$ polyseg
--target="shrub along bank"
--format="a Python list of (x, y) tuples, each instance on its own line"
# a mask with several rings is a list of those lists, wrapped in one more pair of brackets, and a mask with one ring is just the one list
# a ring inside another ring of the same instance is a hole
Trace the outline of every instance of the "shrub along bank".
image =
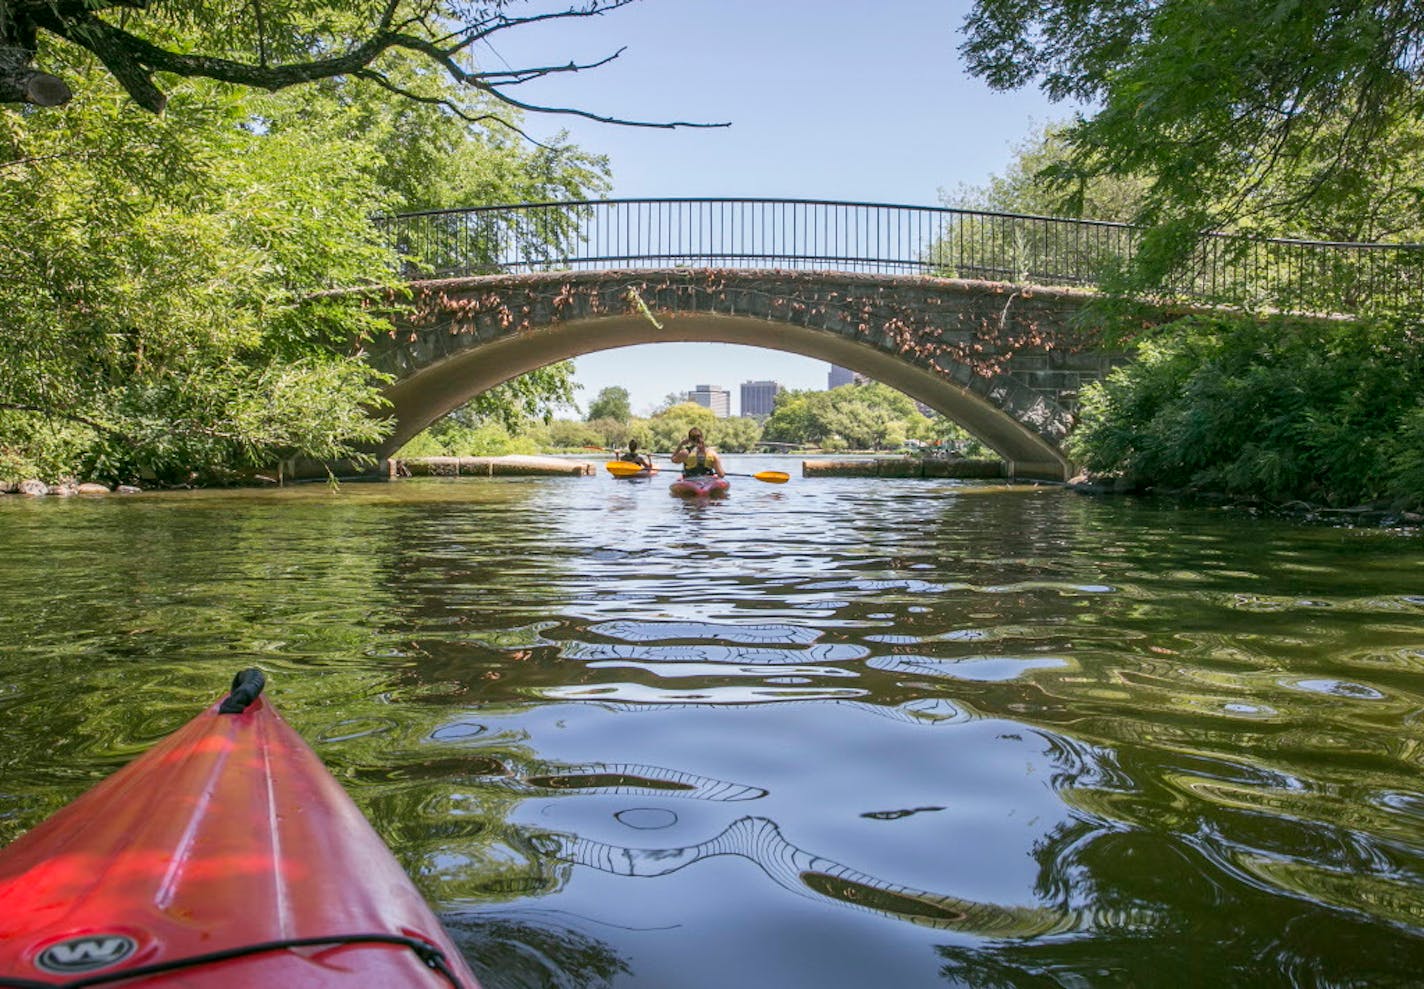
[(1424, 324), (1417, 315), (1396, 314), (1352, 323), (1284, 317), (1263, 321), (1244, 315), (1194, 316), (1174, 323), (1139, 341), (1139, 357), (1085, 392), (1081, 422), (1071, 441), (1071, 455), (1091, 473), (1123, 475), (1138, 486), (1209, 491), (1278, 503), (1304, 501), (1332, 506), (1383, 503), (1396, 510), (1424, 506)]

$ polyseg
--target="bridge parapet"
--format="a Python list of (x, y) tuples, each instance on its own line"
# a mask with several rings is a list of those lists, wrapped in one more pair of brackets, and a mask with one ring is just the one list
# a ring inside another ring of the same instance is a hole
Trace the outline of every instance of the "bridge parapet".
[(1101, 377), (1119, 356), (1102, 351), (1090, 332), (1075, 328), (1073, 317), (1093, 298), (1079, 291), (1022, 289), (1000, 283), (956, 279), (756, 269), (653, 269), (496, 275), (416, 283), (414, 296), (391, 337), (369, 346), (371, 363), (397, 378), (389, 393), (399, 427), (384, 456), (439, 417), (480, 392), (527, 370), (580, 354), (641, 343), (713, 341), (796, 352), (856, 369), (900, 390), (959, 422), (1003, 456), (1016, 476), (1063, 479), (1071, 467), (1061, 445), (1072, 426), (1078, 393), (1086, 382)]
[[(806, 200), (710, 199), (621, 199), (604, 201), (521, 204), (403, 214), (378, 221), (408, 263), (407, 277), (419, 279), (556, 270), (605, 270), (617, 268), (769, 268), (948, 277), (1051, 287), (1101, 288), (1109, 274), (1133, 261), (1143, 231), (1125, 224), (945, 208)], [(1354, 314), (1379, 305), (1424, 306), (1424, 245), (1353, 244), (1206, 234), (1190, 259), (1161, 286), (1157, 300), (1191, 301), (1320, 314)]]

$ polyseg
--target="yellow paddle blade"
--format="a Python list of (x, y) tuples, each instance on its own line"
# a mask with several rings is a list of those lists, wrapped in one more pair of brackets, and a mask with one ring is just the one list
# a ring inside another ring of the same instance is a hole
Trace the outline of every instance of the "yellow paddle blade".
[(625, 461), (610, 461), (605, 464), (605, 467), (612, 475), (625, 477), (632, 476), (643, 472), (644, 468), (637, 464)]
[(785, 483), (790, 479), (790, 475), (784, 472), (776, 471), (763, 471), (751, 475), (756, 479), (760, 481), (779, 484)]

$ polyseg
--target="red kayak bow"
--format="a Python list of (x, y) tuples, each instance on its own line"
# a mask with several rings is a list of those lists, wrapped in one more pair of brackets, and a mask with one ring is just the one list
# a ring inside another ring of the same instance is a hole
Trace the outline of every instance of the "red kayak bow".
[(383, 842), (310, 748), (260, 695), (263, 674), (252, 669), (237, 675), (232, 694), (0, 852), (0, 986), (6, 987), (275, 987), (478, 987), (468, 965)]

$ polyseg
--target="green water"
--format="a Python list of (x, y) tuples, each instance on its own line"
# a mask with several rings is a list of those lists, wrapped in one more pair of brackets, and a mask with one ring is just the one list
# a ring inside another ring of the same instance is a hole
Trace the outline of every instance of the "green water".
[(84, 500), (0, 501), (0, 843), (7, 842), (192, 716), (245, 664), (268, 670), (270, 696), (343, 782), (434, 905), (488, 987), (1418, 985), (1424, 952), (1424, 534), (1311, 527), (1229, 511), (1086, 499), (1052, 488), (980, 488), (951, 482), (800, 479), (779, 487), (740, 478), (725, 502), (670, 499), (665, 484), (600, 478), (438, 481)]

